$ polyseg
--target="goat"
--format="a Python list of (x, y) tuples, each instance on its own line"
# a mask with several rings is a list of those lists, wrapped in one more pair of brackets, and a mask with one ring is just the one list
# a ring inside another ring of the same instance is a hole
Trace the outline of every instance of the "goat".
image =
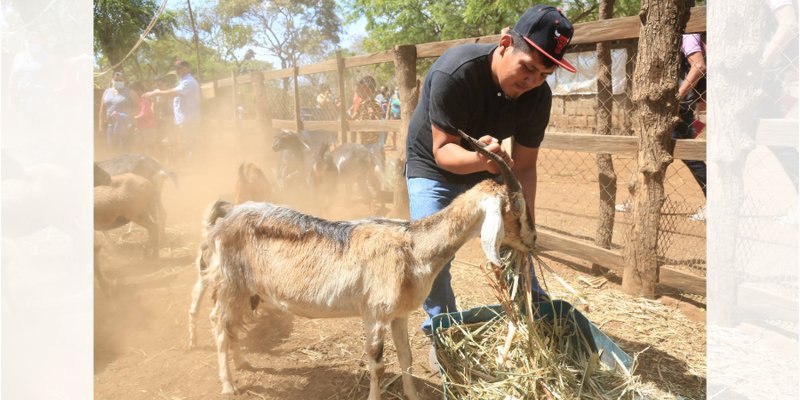
[(314, 188), (311, 176), (313, 166), (323, 157), (325, 150), (331, 147), (331, 139), (329, 133), (322, 131), (303, 131), (299, 133), (283, 130), (276, 138), (272, 146), (273, 151), (280, 153), (275, 171), (276, 181), (279, 187), (297, 189)]
[(177, 188), (178, 184), (178, 178), (176, 174), (162, 166), (158, 161), (149, 156), (141, 154), (123, 154), (116, 157), (106, 160), (98, 162), (97, 165), (112, 176), (130, 173), (137, 175), (146, 179), (152, 183), (158, 196), (159, 202), (159, 218), (158, 222), (160, 234), (164, 236), (166, 217), (166, 213), (161, 200), (161, 195), (164, 183), (169, 178)]
[(107, 185), (111, 185), (111, 177), (108, 172), (104, 170), (95, 163), (94, 166), (93, 173), (94, 183), (94, 187), (98, 186)]
[(111, 177), (111, 185), (102, 185), (94, 187), (94, 229), (103, 231), (113, 229), (124, 225), (130, 222), (134, 222), (148, 230), (148, 246), (145, 254), (158, 257), (158, 244), (160, 229), (158, 222), (159, 220), (160, 202), (155, 186), (148, 180), (135, 174), (129, 173)]
[(238, 169), (238, 178), (236, 184), (235, 204), (239, 204), (248, 201), (267, 201), (271, 193), (269, 182), (262, 170), (252, 163), (241, 163)]
[(535, 243), (535, 230), (520, 184), (507, 164), (500, 158), (482, 148), (481, 144), (461, 133), (477, 150), (499, 164), (505, 181), (504, 185), (488, 180), (478, 184), (457, 198), (445, 209), (426, 218), (412, 222), (384, 219), (331, 222), (271, 204), (246, 203), (235, 207), (211, 229), (204, 258), (209, 263), (201, 279), (213, 289), (214, 306), (211, 313), (212, 329), (217, 348), (222, 394), (236, 393), (228, 358), (229, 351), (237, 368), (248, 366), (239, 349), (238, 337), (253, 320), (252, 296), (257, 296), (270, 307), (311, 318), (361, 316), (364, 322), (370, 374), (370, 400), (380, 398), (379, 380), (384, 370), (383, 360), (384, 334), (390, 329), (397, 349), (405, 396), (417, 400), (411, 373), (411, 352), (408, 340), (407, 321), (409, 314), (419, 308), (430, 291), (433, 281), (445, 264), (468, 239), (480, 235), (482, 248), (490, 262), (500, 264), (499, 248), (501, 244), (523, 251), (532, 251)]
[(362, 144), (349, 143), (338, 146), (331, 153), (331, 159), (338, 172), (338, 181), (340, 185), (344, 186), (344, 190), (350, 197), (357, 191), (349, 190), (349, 186), (355, 184), (359, 189), (364, 201), (371, 207), (380, 194), (381, 186), (379, 177), (383, 175), (383, 163), (379, 150), (373, 150)]

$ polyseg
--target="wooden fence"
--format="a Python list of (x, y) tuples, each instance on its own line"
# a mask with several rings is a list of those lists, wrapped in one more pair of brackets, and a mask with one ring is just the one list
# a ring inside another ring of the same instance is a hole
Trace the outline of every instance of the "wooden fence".
[[(204, 98), (214, 98), (219, 89), (239, 85), (252, 85), (256, 103), (256, 119), (237, 121), (237, 126), (248, 129), (324, 130), (338, 132), (341, 142), (347, 142), (347, 133), (351, 131), (382, 131), (399, 132), (398, 143), (405, 143), (406, 128), (419, 98), (416, 65), (418, 59), (437, 57), (449, 48), (468, 43), (497, 43), (501, 35), (410, 45), (400, 45), (391, 50), (343, 58), (338, 51), (334, 59), (310, 65), (268, 71), (253, 71), (246, 75), (235, 76), (201, 84)], [(298, 76), (336, 71), (339, 94), (343, 98), (346, 69), (383, 63), (395, 63), (395, 81), (400, 90), (402, 111), (400, 120), (378, 120), (348, 121), (343, 100), (340, 105), (338, 114), (341, 118), (334, 120), (302, 121), (298, 85), (294, 84), (294, 119), (272, 119), (266, 110), (264, 80), (293, 79), (296, 83)], [(637, 137), (548, 132), (540, 148), (600, 154), (636, 156), (639, 149)], [(630, 41), (638, 38), (640, 26), (639, 18), (635, 16), (577, 24), (572, 42), (577, 51), (592, 50), (598, 42), (611, 42), (614, 47), (630, 46)], [(539, 230), (537, 243), (544, 251), (555, 251), (589, 261), (617, 271), (621, 277), (624, 264), (621, 252), (603, 248), (590, 243), (555, 233)], [(659, 282), (686, 292), (705, 295), (705, 279), (668, 268), (660, 268)], [(677, 159), (706, 160), (706, 140), (677, 140), (672, 155)], [(686, 33), (704, 32), (706, 28), (706, 7), (693, 7), (686, 28)], [(764, 136), (771, 142), (797, 141), (796, 137), (776, 137), (769, 133), (777, 130), (767, 121), (763, 126)], [(235, 109), (237, 105), (236, 90), (234, 90), (231, 119), (236, 119)]]

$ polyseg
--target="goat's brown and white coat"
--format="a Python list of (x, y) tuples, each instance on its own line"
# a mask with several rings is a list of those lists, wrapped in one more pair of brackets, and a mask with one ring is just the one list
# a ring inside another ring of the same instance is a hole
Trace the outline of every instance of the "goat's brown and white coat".
[[(364, 323), (371, 381), (369, 399), (379, 399), (379, 379), (383, 372), (383, 337), (390, 330), (397, 349), (405, 394), (410, 399), (417, 399), (411, 375), (411, 352), (408, 340), (407, 319), (409, 314), (420, 307), (430, 290), (433, 281), (445, 264), (468, 239), (480, 235), (482, 248), (490, 261), (499, 263), (499, 248), (502, 243), (525, 252), (533, 249), (535, 232), (518, 183), (506, 164), (502, 170), (508, 186), (485, 180), (457, 198), (445, 209), (424, 219), (412, 222), (383, 219), (331, 222), (271, 204), (246, 203), (235, 207), (210, 230), (207, 240), (208, 246), (198, 257), (198, 263), (208, 263), (198, 284), (213, 288), (212, 328), (217, 346), (223, 394), (236, 391), (227, 359), (229, 350), (237, 368), (247, 365), (239, 351), (238, 338), (253, 317), (253, 296), (258, 296), (268, 307), (311, 318), (362, 316)], [(196, 313), (197, 285), (192, 310)], [(192, 319), (189, 332), (194, 330)]]

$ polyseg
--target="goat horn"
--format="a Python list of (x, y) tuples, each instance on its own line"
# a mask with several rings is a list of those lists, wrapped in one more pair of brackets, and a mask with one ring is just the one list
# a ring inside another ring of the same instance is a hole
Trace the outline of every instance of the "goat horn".
[(510, 204), (515, 215), (521, 215), (522, 213), (514, 199), (517, 196), (522, 194), (522, 190), (521, 185), (508, 164), (499, 156), (489, 151), (485, 150), (485, 144), (471, 137), (458, 128), (459, 135), (465, 140), (478, 152), (489, 158), (496, 163), (497, 163), (500, 168), (501, 173), (508, 190)]

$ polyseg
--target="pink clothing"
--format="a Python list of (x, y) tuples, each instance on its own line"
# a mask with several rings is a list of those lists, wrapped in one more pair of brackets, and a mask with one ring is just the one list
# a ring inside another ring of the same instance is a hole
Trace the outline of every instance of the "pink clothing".
[(698, 52), (703, 52), (705, 55), (705, 46), (703, 42), (700, 34), (684, 34), (682, 40), (681, 50), (683, 54), (687, 57), (692, 54)]
[(137, 127), (139, 129), (156, 129), (156, 122), (154, 114), (152, 110), (152, 102), (149, 98), (141, 97), (140, 100), (140, 109), (138, 114), (134, 117), (136, 121)]

